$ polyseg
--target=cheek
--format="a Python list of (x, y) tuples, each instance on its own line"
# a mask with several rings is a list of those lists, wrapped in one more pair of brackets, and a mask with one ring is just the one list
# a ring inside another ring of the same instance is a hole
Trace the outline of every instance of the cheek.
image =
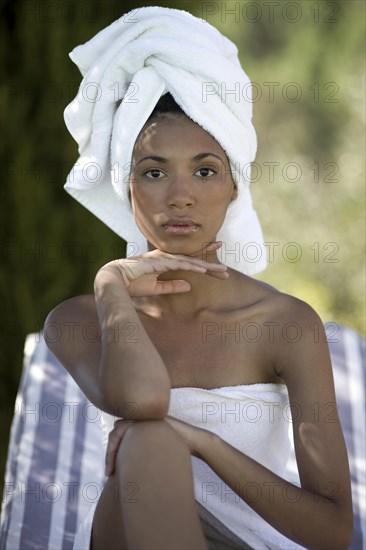
[(131, 200), (131, 206), (133, 214), (138, 225), (146, 227), (154, 218), (154, 214), (158, 213), (159, 209), (159, 202), (156, 197), (156, 194), (149, 189), (136, 186), (137, 187), (131, 186), (130, 194)]
[(166, 196), (165, 198), (166, 189), (163, 185), (153, 182), (150, 183), (135, 181), (130, 183), (130, 189), (131, 203), (133, 212), (139, 212), (146, 215), (157, 213), (164, 207)]
[(225, 188), (218, 186), (217, 190), (212, 189), (212, 193), (205, 192), (205, 200), (208, 205), (209, 203), (213, 215), (215, 214), (215, 210), (218, 214), (221, 211), (226, 211), (231, 202), (236, 198), (236, 191), (233, 187), (229, 186), (225, 186)]
[(139, 189), (137, 185), (133, 183), (130, 183), (130, 188), (129, 193), (131, 205), (133, 212), (140, 211), (144, 202), (146, 199), (143, 192)]

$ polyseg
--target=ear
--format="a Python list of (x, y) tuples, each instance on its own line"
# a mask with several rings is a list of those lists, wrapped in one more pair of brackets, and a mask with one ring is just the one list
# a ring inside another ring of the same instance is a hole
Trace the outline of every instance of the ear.
[(234, 183), (233, 187), (232, 196), (231, 195), (231, 200), (235, 200), (237, 198), (238, 194), (238, 190), (236, 185)]

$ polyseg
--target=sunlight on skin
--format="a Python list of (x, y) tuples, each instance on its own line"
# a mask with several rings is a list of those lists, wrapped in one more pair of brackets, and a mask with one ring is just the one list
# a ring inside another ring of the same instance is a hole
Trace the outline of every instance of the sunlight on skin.
[[(215, 240), (217, 234), (223, 223), (229, 203), (236, 198), (237, 192), (232, 178), (227, 176), (230, 172), (230, 163), (223, 149), (213, 137), (186, 116), (174, 114), (153, 119), (143, 128), (136, 142), (133, 154), (133, 171), (130, 180), (131, 203), (136, 222), (152, 247), (171, 253), (185, 254), (200, 257), (204, 245)], [(200, 225), (199, 231), (187, 238), (169, 236), (161, 229), (161, 225), (167, 218), (184, 215), (195, 219)], [(193, 160), (197, 153), (208, 152), (209, 156), (205, 159), (198, 161)], [(196, 174), (205, 166), (213, 173), (205, 177)], [(152, 178), (144, 176), (152, 169), (162, 177)], [(150, 156), (164, 157), (165, 161), (141, 160)], [(146, 204), (149, 204), (149, 213), (146, 212)]]
[[(301, 422), (299, 429), (300, 443), (306, 451), (308, 465), (319, 472), (319, 479), (323, 480), (322, 484), (316, 488), (322, 496), (331, 500), (335, 499), (337, 495), (339, 487), (329, 478), (329, 464), (324, 461), (324, 443), (328, 443), (325, 439), (331, 439), (333, 436), (323, 429), (321, 425), (310, 422)], [(329, 445), (332, 445), (330, 440)]]
[(310, 422), (303, 422), (300, 424), (299, 431), (300, 439), (303, 446), (307, 451), (308, 454), (312, 461), (312, 463), (323, 470), (325, 465), (322, 461), (321, 456), (321, 452), (324, 446), (324, 431), (316, 425)]

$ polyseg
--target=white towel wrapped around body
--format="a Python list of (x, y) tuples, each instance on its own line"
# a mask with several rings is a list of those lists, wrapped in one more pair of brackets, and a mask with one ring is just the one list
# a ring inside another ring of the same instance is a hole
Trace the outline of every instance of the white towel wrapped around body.
[(221, 260), (231, 267), (247, 274), (257, 273), (266, 267), (266, 254), (260, 224), (253, 206), (249, 188), (250, 162), (254, 160), (256, 152), (256, 136), (252, 123), (251, 82), (241, 67), (236, 46), (208, 23), (184, 11), (169, 8), (145, 7), (130, 12), (100, 32), (86, 43), (75, 48), (70, 55), (84, 77), (76, 97), (65, 110), (65, 123), (78, 144), (80, 157), (69, 174), (65, 189), (126, 241), (135, 244), (127, 249), (130, 256), (147, 251), (147, 241), (136, 225), (128, 198), (129, 178), (133, 148), (137, 137), (161, 96), (169, 92), (187, 115), (215, 138), (229, 158), (232, 175), (238, 189), (238, 197), (229, 205), (226, 217), (217, 238), (223, 241)]
[[(293, 455), (292, 420), (287, 387), (283, 384), (261, 383), (247, 385), (227, 386), (208, 390), (196, 387), (172, 388), (168, 415), (194, 426), (211, 431), (232, 446), (261, 464), (279, 476), (300, 486), (298, 474), (288, 468)], [(261, 517), (208, 466), (204, 461), (192, 456), (193, 475), (195, 499), (234, 533), (253, 548), (258, 549), (296, 550), (304, 548), (280, 533)], [(254, 479), (244, 484), (238, 479), (237, 487), (240, 494), (251, 502), (267, 497), (275, 487), (263, 486)], [(102, 412), (103, 443), (106, 448), (109, 431), (113, 430), (115, 417)], [(293, 490), (287, 497), (296, 500)]]

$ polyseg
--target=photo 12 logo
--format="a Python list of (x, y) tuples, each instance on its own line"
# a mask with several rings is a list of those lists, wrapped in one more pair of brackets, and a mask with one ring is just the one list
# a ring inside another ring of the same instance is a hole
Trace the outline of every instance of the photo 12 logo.
[(304, 18), (309, 18), (313, 23), (334, 24), (340, 22), (340, 8), (338, 2), (326, 1), (287, 2), (275, 0), (267, 0), (262, 2), (252, 1), (240, 1), (230, 2), (226, 1), (216, 2), (202, 2), (201, 7), (201, 16), (204, 20), (213, 24), (217, 20), (223, 23), (240, 23), (244, 22), (249, 23), (266, 22), (271, 23), (284, 22), (290, 24), (298, 23)]

